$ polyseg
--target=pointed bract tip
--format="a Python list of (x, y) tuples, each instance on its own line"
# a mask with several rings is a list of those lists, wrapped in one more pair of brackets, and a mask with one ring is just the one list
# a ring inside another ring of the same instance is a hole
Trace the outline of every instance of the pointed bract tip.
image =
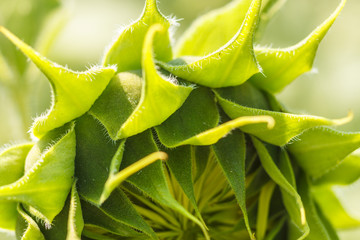
[(159, 10), (158, 7), (158, 5), (157, 0), (146, 0), (144, 10), (142, 16), (149, 14), (147, 13), (153, 14), (154, 10), (156, 12), (162, 16), (162, 15)]
[(329, 17), (332, 18), (336, 18), (340, 13), (344, 7), (347, 1), (348, 0), (341, 0), (340, 4), (338, 6), (331, 16)]
[(352, 110), (349, 110), (347, 116), (343, 118), (334, 120), (333, 119), (334, 125), (343, 125), (348, 123), (352, 121), (354, 117), (354, 114)]

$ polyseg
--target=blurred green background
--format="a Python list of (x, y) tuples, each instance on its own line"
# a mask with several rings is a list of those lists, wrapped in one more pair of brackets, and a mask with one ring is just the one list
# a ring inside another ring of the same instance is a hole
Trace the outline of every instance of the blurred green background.
[[(144, 0), (63, 0), (64, 10), (56, 10), (60, 0), (0, 0), (0, 24), (4, 25), (54, 61), (75, 70), (83, 70), (90, 65), (97, 64), (102, 56), (104, 49), (111, 41), (116, 34), (116, 30), (138, 18), (143, 8)], [(345, 130), (360, 131), (360, 62), (360, 0), (348, 0), (347, 4), (319, 48), (313, 71), (300, 77), (277, 96), (291, 111), (316, 115), (332, 118), (342, 118), (352, 109), (355, 115), (353, 122), (339, 128)], [(33, 118), (45, 111), (50, 105), (49, 87), (47, 81), (33, 66), (26, 70), (20, 63), (21, 76), (14, 76), (27, 85), (23, 88), (16, 83), (11, 91), (0, 81), (0, 145), (29, 139), (27, 132)], [(313, 29), (329, 16), (341, 0), (288, 0), (282, 9), (269, 24), (262, 39), (258, 44), (276, 47), (286, 47), (294, 44), (306, 37)], [(230, 2), (230, 0), (162, 0), (158, 5), (165, 15), (171, 15), (179, 19), (180, 26), (174, 34), (175, 40), (195, 18), (211, 10)], [(352, 186), (336, 190), (343, 203), (350, 208), (353, 215), (360, 219), (360, 181)], [(16, 50), (0, 35), (0, 55)], [(355, 240), (360, 238), (360, 230), (341, 232), (341, 239)], [(0, 78), (7, 75), (5, 59), (0, 57)], [(26, 65), (25, 58), (18, 54), (15, 60), (23, 61), (22, 65)], [(44, 37), (34, 38), (38, 35)], [(0, 235), (0, 239), (6, 238)], [(23, 107), (18, 109), (19, 104)]]

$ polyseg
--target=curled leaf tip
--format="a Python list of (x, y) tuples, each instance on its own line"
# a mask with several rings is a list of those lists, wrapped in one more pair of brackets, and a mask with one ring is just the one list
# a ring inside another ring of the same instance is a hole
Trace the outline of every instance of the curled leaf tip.
[(269, 116), (263, 116), (265, 121), (267, 121), (267, 125), (268, 129), (270, 129), (274, 128), (275, 124), (275, 121), (273, 117)]
[(165, 161), (169, 158), (168, 157), (167, 153), (159, 151), (160, 152), (153, 153), (155, 156), (156, 157), (160, 160)]
[(275, 120), (272, 116), (265, 115), (261, 116), (255, 116), (249, 117), (251, 116), (247, 117), (247, 116), (241, 118), (248, 119), (246, 118), (251, 118), (251, 122), (254, 123), (265, 123), (267, 124), (267, 128), (270, 129), (274, 128), (275, 124)]
[(100, 198), (100, 203), (103, 203), (108, 197), (112, 191), (114, 191), (117, 186), (118, 186), (128, 178), (134, 174), (138, 172), (158, 160), (160, 160), (164, 161), (168, 159), (168, 157), (167, 153), (160, 151), (158, 151), (150, 154), (129, 166), (125, 168), (110, 178), (109, 178), (105, 184), (106, 191), (105, 189), (105, 191)]
[(352, 121), (354, 117), (354, 114), (352, 110), (349, 110), (349, 111), (346, 117), (338, 119), (333, 120), (335, 126), (336, 125), (343, 125), (348, 123)]
[(305, 208), (303, 206), (301, 209), (300, 207), (301, 222), (302, 225), (306, 225), (307, 221), (306, 220)]

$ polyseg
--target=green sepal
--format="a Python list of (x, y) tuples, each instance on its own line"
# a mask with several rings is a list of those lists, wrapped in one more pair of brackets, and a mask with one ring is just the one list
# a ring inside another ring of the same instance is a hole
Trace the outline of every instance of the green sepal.
[[(101, 200), (100, 198), (101, 203), (106, 200), (109, 195), (122, 183), (130, 177), (130, 176), (135, 174), (140, 171), (144, 168), (159, 160), (166, 160), (168, 159), (168, 155), (166, 153), (162, 152), (158, 151), (160, 152), (154, 152), (135, 162), (134, 163), (118, 172), (115, 172), (118, 167), (120, 164), (119, 160), (115, 159), (115, 162), (113, 161), (110, 168), (111, 173), (105, 184), (105, 186), (103, 194), (101, 196)], [(113, 166), (117, 166), (114, 169)], [(115, 155), (118, 155), (118, 151), (117, 154)]]
[[(14, 182), (23, 176), (24, 172), (25, 160), (28, 153), (34, 144), (32, 143), (25, 143), (27, 144), (16, 145), (5, 148), (0, 154), (0, 186), (10, 184)], [(10, 201), (0, 201), (0, 229), (15, 230), (17, 217), (17, 203)]]
[[(95, 228), (96, 229), (100, 229), (104, 231), (112, 233), (124, 237), (135, 237), (143, 235), (142, 233), (138, 232), (130, 226), (123, 223), (112, 216), (103, 211), (102, 209), (97, 207), (86, 201), (82, 201), (81, 203), (83, 214), (84, 221), (85, 225), (84, 231), (91, 232), (90, 228), (91, 229)], [(126, 206), (128, 205), (123, 205)], [(132, 205), (131, 208), (132, 210)]]
[(81, 235), (84, 225), (84, 221), (83, 219), (81, 205), (79, 196), (76, 190), (76, 183), (74, 182), (70, 193), (64, 207), (60, 213), (56, 216), (53, 222), (53, 225), (48, 228), (48, 226), (42, 226), (40, 221), (38, 221), (38, 225), (46, 239), (47, 240), (81, 240)]
[[(314, 199), (319, 206), (325, 216), (331, 224), (333, 226), (337, 229), (345, 229), (356, 228), (360, 226), (360, 219), (357, 219), (351, 216), (351, 212), (348, 213), (344, 208), (334, 192), (330, 186), (313, 186), (311, 190)], [(331, 209), (331, 211), (328, 210)]]
[(140, 231), (141, 231), (152, 239), (157, 239), (155, 232), (151, 228), (143, 219), (138, 213), (135, 209), (133, 205), (123, 191), (119, 189), (115, 189), (107, 200), (101, 205), (100, 209), (103, 213), (107, 215), (113, 219), (124, 224)]
[(115, 67), (94, 67), (84, 72), (75, 72), (50, 61), (38, 53), (7, 30), (0, 26), (0, 30), (4, 35), (28, 57), (30, 58), (49, 80), (53, 91), (53, 97), (52, 106), (45, 116), (42, 116), (36, 119), (32, 127), (32, 134), (38, 138), (43, 136), (48, 132), (54, 129), (62, 126), (87, 112), (106, 87), (115, 73)]
[(76, 182), (74, 182), (70, 195), (69, 214), (67, 224), (67, 236), (66, 240), (81, 240), (81, 235), (84, 225), (84, 221), (82, 215), (82, 211), (80, 202), (80, 198), (77, 192), (76, 187)]
[[(159, 203), (176, 211), (196, 224), (201, 228), (207, 240), (208, 239), (207, 232), (204, 225), (173, 198), (170, 191), (165, 178), (164, 171), (161, 161), (157, 161), (146, 167), (136, 174), (129, 177), (127, 181), (139, 189), (148, 196)], [(121, 169), (123, 169), (134, 163), (138, 160), (154, 152), (159, 151), (153, 139), (151, 132), (149, 130), (127, 139)]]
[[(74, 170), (75, 148), (76, 145), (75, 138), (74, 124), (72, 123), (59, 129), (56, 129), (48, 133), (48, 135), (56, 135), (58, 139), (54, 139), (46, 144), (40, 140), (30, 151), (26, 160), (31, 163), (23, 176), (15, 182), (0, 187), (0, 199), (16, 201), (24, 203), (34, 208), (38, 213), (37, 217), (50, 224), (54, 218), (62, 209), (73, 182)], [(46, 134), (44, 138), (48, 136)]]
[(309, 228), (306, 220), (305, 211), (302, 200), (294, 186), (291, 184), (292, 180), (290, 178), (290, 183), (275, 163), (269, 153), (264, 144), (255, 137), (251, 137), (253, 143), (256, 149), (263, 167), (272, 180), (277, 184), (278, 184), (282, 192), (283, 200), (286, 209), (290, 216), (295, 218), (292, 220), (295, 224), (297, 229), (301, 231), (301, 236), (299, 236), (299, 239), (304, 239), (309, 233)]
[(260, 190), (270, 179), (268, 175), (267, 175), (265, 171), (262, 167), (258, 167), (255, 172), (251, 175), (247, 175), (246, 195), (249, 198), (256, 196), (260, 191)]
[(185, 102), (181, 108), (171, 116), (161, 125), (155, 128), (161, 142), (167, 147), (175, 147), (183, 145), (210, 145), (215, 143), (234, 129), (248, 124), (267, 123), (267, 126), (271, 128), (274, 122), (272, 118), (267, 116), (253, 117), (242, 117), (231, 120), (218, 125), (219, 114), (212, 94), (205, 88), (199, 88), (194, 91)]
[(313, 184), (316, 185), (349, 185), (353, 183), (359, 179), (360, 177), (360, 158), (359, 153), (355, 152), (355, 153), (349, 155), (335, 167), (331, 169), (325, 174), (320, 177), (321, 178), (314, 179)]
[(105, 55), (103, 62), (103, 66), (112, 65), (117, 65), (117, 72), (123, 72), (125, 71), (141, 69), (142, 65), (142, 49), (145, 36), (152, 25), (159, 24), (165, 29), (155, 37), (154, 45), (154, 49), (157, 59), (163, 61), (170, 61), (172, 58), (172, 53), (168, 30), (171, 24), (159, 11), (157, 7), (157, 0), (146, 0), (146, 4), (143, 13), (139, 20), (123, 29), (118, 37)]
[[(289, 223), (295, 225), (302, 233), (301, 238), (304, 238), (308, 234), (309, 230), (308, 224), (304, 223), (306, 215), (301, 211), (303, 210), (298, 211), (299, 204), (294, 201), (294, 197), (284, 190), (285, 189), (280, 188), (281, 193), (284, 204), (290, 217)], [(279, 164), (279, 169), (283, 175), (292, 187), (296, 190), (297, 188), (296, 183), (295, 176), (290, 159), (286, 151), (284, 149), (280, 154)]]
[(219, 163), (229, 183), (235, 194), (238, 203), (242, 212), (246, 227), (249, 234), (250, 238), (254, 239), (252, 231), (250, 227), (249, 222), (247, 211), (246, 200), (245, 193), (246, 195), (245, 186), (245, 154), (246, 148), (245, 137), (243, 133), (238, 130), (234, 130), (232, 133), (218, 141), (217, 143), (212, 146), (217, 160)]
[(268, 229), (269, 211), (271, 201), (276, 185), (273, 181), (268, 181), (268, 183), (264, 185), (261, 189), (258, 202), (258, 210), (256, 226), (256, 236), (258, 240), (262, 240), (265, 238), (267, 227)]
[(246, 82), (238, 86), (232, 87), (220, 88), (213, 90), (217, 95), (221, 96), (226, 99), (243, 106), (247, 107), (260, 109), (267, 110), (275, 110), (271, 108), (270, 101), (267, 96), (266, 93), (253, 86), (250, 82)]
[(223, 7), (212, 11), (202, 16), (195, 20), (178, 41), (175, 48), (175, 57), (186, 56), (205, 56), (217, 50), (228, 42), (236, 33), (240, 29), (252, 0), (236, 0)]
[(125, 143), (125, 139), (116, 142), (111, 140), (110, 137), (104, 134), (104, 127), (94, 118), (90, 114), (86, 114), (78, 119), (76, 126), (77, 145), (75, 162), (76, 172), (75, 174), (78, 179), (78, 186), (80, 195), (85, 199), (95, 205), (99, 206), (109, 197), (113, 190), (125, 180), (129, 176), (135, 173), (153, 162), (159, 159), (165, 160), (167, 156), (162, 153), (155, 153), (142, 159), (137, 159), (138, 161), (132, 165), (130, 169), (119, 171), (123, 156)]
[(360, 147), (360, 133), (348, 133), (331, 129), (329, 128), (322, 127), (310, 129), (299, 136), (297, 141), (292, 142), (287, 148), (297, 162), (304, 170), (307, 174), (316, 179), (327, 173), (329, 171), (334, 168), (351, 153), (355, 150)]
[(209, 160), (212, 155), (211, 154), (212, 151), (211, 150), (210, 146), (191, 146), (191, 149), (193, 157), (193, 166), (195, 167), (193, 167), (195, 174), (193, 178), (195, 183), (196, 182), (197, 182), (205, 170)]
[(260, 71), (260, 68), (255, 58), (253, 47), (253, 34), (256, 28), (258, 20), (261, 2), (261, 0), (253, 0), (246, 15), (245, 19), (240, 29), (231, 40), (214, 52), (206, 56), (192, 56), (179, 58), (167, 63), (163, 62), (159, 62), (160, 66), (177, 76), (194, 83), (205, 86), (215, 88), (233, 86), (239, 85), (248, 80), (251, 76)]
[(286, 86), (302, 74), (311, 70), (319, 44), (326, 34), (345, 5), (346, 0), (343, 0), (333, 14), (319, 26), (307, 37), (296, 45), (286, 48), (281, 49), (261, 48), (255, 48), (256, 58), (262, 68), (263, 72), (255, 75), (249, 80), (258, 87), (272, 93), (276, 93), (281, 91)]
[[(95, 104), (90, 112), (104, 124), (113, 140), (130, 137), (162, 123), (178, 109), (182, 105), (193, 89), (193, 86), (185, 86), (180, 83), (174, 78), (164, 76), (158, 72), (154, 63), (153, 42), (156, 36), (165, 30), (158, 24), (152, 26), (145, 37), (142, 53), (142, 75), (143, 79), (138, 78), (137, 76), (129, 73), (121, 73), (113, 80), (103, 94)], [(134, 78), (134, 82), (128, 83)], [(138, 90), (141, 85), (141, 92)]]
[(154, 61), (153, 44), (155, 36), (159, 33), (163, 32), (164, 30), (161, 25), (157, 24), (150, 27), (144, 41), (142, 60), (142, 68), (144, 81), (142, 85), (141, 97), (138, 104), (132, 113), (123, 124), (116, 135), (116, 139), (126, 138), (142, 132), (151, 127), (161, 124), (178, 109), (179, 109), (194, 88), (191, 86), (182, 86), (174, 79), (168, 78), (166, 79), (160, 75), (156, 68)]
[(169, 149), (163, 149), (169, 156), (166, 162), (167, 165), (179, 184), (186, 195), (190, 201), (197, 215), (203, 223), (203, 220), (196, 200), (194, 188), (193, 175), (193, 164), (195, 156), (195, 151), (193, 147), (188, 145), (186, 146), (182, 146), (177, 148)]
[(110, 137), (104, 134), (105, 129), (100, 123), (89, 114), (86, 114), (80, 118), (79, 118), (75, 127), (76, 133), (76, 140), (77, 144), (76, 148), (75, 167), (75, 175), (77, 179), (77, 185), (80, 196), (90, 202), (96, 205), (101, 205), (101, 197), (104, 193), (105, 189), (105, 183), (114, 172), (119, 170), (124, 146), (124, 141), (113, 142)]
[(17, 208), (18, 214), (19, 212), (16, 228), (16, 239), (19, 240), (45, 240), (44, 236), (41, 231), (39, 227), (33, 218), (27, 213), (25, 211), (21, 205), (22, 204), (18, 204)]
[(172, 147), (176, 146), (200, 133), (215, 127), (217, 126), (220, 117), (217, 108), (213, 94), (207, 88), (199, 87), (192, 91), (182, 106), (163, 123), (159, 126), (155, 127), (157, 133), (160, 141), (167, 147)]
[(116, 139), (119, 131), (128, 118), (133, 112), (139, 103), (141, 96), (143, 81), (141, 77), (137, 74), (133, 72), (123, 72), (114, 76), (103, 93), (94, 104), (90, 110), (89, 113), (97, 119), (103, 124), (107, 131), (109, 135), (112, 139)]
[(228, 100), (223, 96), (221, 91), (214, 91), (220, 105), (224, 111), (230, 118), (234, 119), (245, 116), (259, 116), (264, 115), (272, 117), (275, 121), (275, 126), (269, 130), (265, 124), (259, 125), (248, 125), (239, 128), (244, 132), (249, 133), (259, 138), (264, 141), (275, 145), (282, 146), (290, 142), (295, 137), (310, 128), (318, 126), (331, 125), (340, 125), (349, 121), (352, 117), (351, 112), (347, 118), (332, 120), (326, 118), (307, 115), (298, 115), (289, 113), (277, 112), (253, 108), (243, 106), (236, 102), (232, 102), (237, 99)]
[[(318, 209), (311, 193), (311, 189), (310, 180), (301, 172), (298, 182), (298, 191), (300, 195), (303, 202), (306, 214), (306, 219), (310, 229), (310, 232), (306, 239), (311, 240), (337, 240), (339, 239), (331, 225), (327, 221), (322, 215), (322, 213), (320, 213), (320, 209)], [(289, 225), (289, 229), (288, 234), (289, 239), (292, 240), (298, 239), (298, 229), (295, 228), (294, 225)]]

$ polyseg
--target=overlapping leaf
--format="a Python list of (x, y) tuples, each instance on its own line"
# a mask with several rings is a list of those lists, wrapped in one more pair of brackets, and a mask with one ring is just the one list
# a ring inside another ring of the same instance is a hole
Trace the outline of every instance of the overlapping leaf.
[(43, 226), (39, 220), (38, 225), (46, 240), (81, 240), (81, 235), (84, 225), (84, 221), (83, 219), (81, 205), (79, 196), (76, 190), (75, 183), (74, 183), (70, 193), (63, 209), (55, 218), (54, 221), (55, 224), (49, 228)]
[(144, 168), (150, 165), (158, 160), (167, 160), (168, 156), (165, 152), (156, 152), (152, 153), (137, 161), (131, 165), (123, 169), (119, 172), (116, 171), (120, 165), (119, 156), (118, 151), (113, 160), (110, 167), (110, 175), (105, 184), (104, 191), (100, 198), (101, 203), (106, 200), (111, 193), (117, 187), (129, 177), (134, 174), (140, 171)]
[[(131, 136), (141, 132), (149, 128), (160, 124), (175, 112), (184, 102), (194, 87), (179, 85), (175, 79), (164, 79), (158, 72), (154, 63), (153, 48), (153, 43), (156, 33), (163, 32), (161, 25), (154, 25), (149, 30), (144, 40), (142, 64), (143, 70), (144, 83), (142, 86), (142, 94), (139, 103), (132, 113), (121, 127), (116, 137), (119, 138), (123, 138)], [(148, 119), (145, 122), (144, 119)]]
[[(26, 160), (29, 164), (24, 165), (29, 167), (26, 170), (25, 175), (14, 182), (0, 187), (0, 200), (9, 200), (21, 202), (29, 205), (38, 211), (38, 217), (50, 224), (54, 218), (62, 209), (69, 191), (70, 191), (73, 180), (74, 170), (75, 146), (75, 139), (74, 124), (70, 124), (70, 126), (66, 126), (60, 129), (55, 129), (46, 136), (44, 140), (37, 143), (30, 152)], [(56, 139), (49, 137), (50, 141), (46, 141), (48, 136), (56, 136)]]
[(255, 49), (256, 58), (262, 68), (263, 72), (255, 75), (249, 80), (258, 87), (273, 93), (277, 93), (299, 76), (307, 71), (311, 70), (318, 46), (341, 11), (345, 4), (346, 0), (343, 0), (334, 13), (318, 27), (306, 38), (294, 46), (282, 49), (260, 48)]
[(97, 207), (85, 201), (81, 202), (85, 224), (85, 230), (84, 235), (90, 235), (86, 234), (94, 230), (99, 230), (105, 231), (124, 237), (137, 237), (143, 235), (132, 228), (118, 221), (111, 216), (108, 215), (103, 211)]
[[(303, 208), (298, 211), (299, 204), (294, 201), (294, 196), (293, 196), (283, 189), (281, 187), (281, 191), (283, 202), (287, 210), (290, 217), (289, 221), (300, 229), (301, 233), (301, 238), (305, 237), (308, 234), (309, 230), (308, 224), (305, 221), (306, 213), (303, 212)], [(282, 151), (280, 154), (279, 169), (283, 175), (295, 190), (297, 190), (295, 176), (290, 159), (286, 151)]]
[(306, 173), (315, 178), (321, 177), (324, 174), (333, 168), (338, 164), (348, 155), (355, 150), (360, 147), (360, 133), (349, 133), (333, 130), (329, 128), (321, 127), (323, 128), (316, 128), (308, 130), (299, 136), (299, 140), (294, 142), (288, 146), (289, 151), (297, 162), (304, 170)]
[(0, 32), (2, 33), (28, 57), (33, 61), (49, 80), (53, 89), (53, 103), (51, 108), (46, 115), (38, 118), (35, 122), (32, 128), (33, 134), (37, 137), (41, 137), (51, 130), (62, 126), (87, 112), (106, 87), (115, 72), (115, 67), (94, 67), (84, 72), (75, 72), (50, 61), (46, 59), (7, 30), (0, 26)]
[(208, 89), (200, 87), (193, 91), (181, 107), (164, 122), (159, 126), (155, 127), (160, 140), (166, 147), (173, 147), (184, 141), (191, 138), (200, 133), (208, 130), (217, 126), (219, 119), (219, 114), (214, 99), (214, 97)]
[(273, 110), (270, 105), (270, 101), (265, 93), (260, 90), (252, 85), (250, 82), (246, 82), (238, 86), (231, 87), (221, 88), (214, 90), (216, 94), (223, 97), (224, 98), (241, 105), (243, 106), (260, 109), (267, 110)]
[(274, 122), (272, 118), (267, 116), (249, 117), (241, 117), (218, 125), (219, 115), (212, 93), (205, 88), (198, 88), (190, 95), (181, 108), (172, 115), (162, 124), (155, 128), (161, 142), (168, 147), (174, 147), (191, 144), (192, 145), (208, 145), (215, 144), (220, 139), (234, 129), (249, 124), (266, 123), (269, 128), (273, 127)]
[(238, 30), (240, 29), (252, 0), (236, 0), (223, 7), (210, 12), (198, 18), (186, 31), (177, 42), (175, 52), (175, 57), (186, 56), (203, 56), (214, 52), (224, 45), (231, 39), (232, 39)]
[(215, 144), (213, 146), (214, 151), (217, 159), (223, 170), (225, 175), (228, 180), (230, 185), (235, 193), (236, 198), (243, 214), (246, 227), (248, 231), (251, 238), (253, 238), (252, 232), (250, 228), (248, 217), (246, 204), (245, 189), (245, 155), (246, 147), (244, 134), (237, 130), (231, 134), (222, 139)]
[(22, 204), (18, 204), (17, 210), (19, 214), (17, 222), (16, 231), (16, 235), (17, 239), (22, 240), (45, 240), (44, 236), (41, 231), (39, 227), (33, 218), (27, 213), (25, 211), (21, 205)]
[[(33, 144), (29, 143), (20, 145), (12, 146), (4, 150), (0, 154), (0, 186), (7, 185), (12, 183), (16, 181), (23, 176), (26, 156), (30, 150)], [(11, 230), (15, 230), (17, 215), (17, 203), (10, 201), (0, 201), (0, 228), (5, 229)]]
[(143, 53), (142, 49), (145, 36), (152, 25), (159, 24), (166, 30), (161, 32), (155, 37), (154, 46), (154, 50), (158, 60), (166, 61), (170, 61), (172, 57), (172, 53), (168, 30), (170, 26), (170, 22), (160, 13), (157, 7), (157, 0), (146, 0), (145, 8), (142, 15), (139, 20), (129, 26), (125, 27), (121, 32), (119, 36), (111, 46), (109, 50), (106, 54), (103, 60), (103, 66), (116, 64), (118, 67), (117, 72), (141, 69), (142, 65)]
[[(264, 145), (259, 140), (252, 136), (252, 141), (258, 153), (261, 162), (263, 167), (272, 180), (279, 185), (283, 193), (283, 200), (285, 207), (297, 229), (301, 231), (300, 235), (298, 239), (304, 239), (309, 233), (309, 228), (307, 224), (306, 219), (305, 212), (301, 197), (299, 195), (296, 189), (283, 174), (274, 162), (272, 158)], [(288, 176), (290, 174), (285, 174)], [(291, 178), (289, 180), (292, 181)]]
[[(310, 230), (309, 234), (306, 239), (313, 240), (337, 240), (339, 239), (336, 234), (335, 230), (333, 228), (327, 221), (323, 216), (321, 212), (317, 207), (311, 194), (310, 187), (310, 182), (308, 178), (303, 174), (301, 174), (298, 183), (298, 191), (304, 204), (306, 215), (306, 220), (309, 226)], [(298, 239), (299, 235), (298, 234), (298, 230), (293, 226), (289, 224), (289, 236), (288, 234), (289, 240)]]
[(271, 199), (276, 185), (273, 181), (269, 181), (267, 184), (262, 187), (260, 193), (259, 197), (258, 210), (257, 220), (256, 229), (256, 233), (257, 239), (262, 240), (264, 239), (268, 225), (268, 218)]
[[(143, 169), (142, 171), (128, 178), (128, 181), (142, 191), (147, 195), (161, 204), (170, 208), (178, 212), (185, 217), (191, 220), (201, 228), (207, 237), (207, 232), (201, 222), (187, 211), (186, 211), (184, 207), (177, 202), (172, 196), (169, 190), (160, 160)], [(146, 132), (139, 134), (128, 139), (125, 148), (123, 160), (120, 168), (123, 169), (140, 159), (150, 154), (150, 153), (158, 151), (150, 132), (146, 130)]]
[[(158, 24), (151, 27), (145, 37), (142, 53), (142, 65), (143, 67), (142, 74), (144, 81), (129, 73), (123, 73), (114, 78), (104, 93), (96, 103), (90, 112), (104, 124), (113, 139), (119, 139), (129, 137), (144, 131), (149, 128), (160, 124), (164, 121), (180, 107), (193, 89), (193, 87), (179, 84), (176, 79), (172, 79), (161, 75), (157, 70), (154, 61), (153, 45), (154, 37), (165, 30)], [(131, 77), (134, 79), (134, 83), (129, 83)], [(142, 120), (147, 118), (147, 122)], [(141, 92), (139, 90), (141, 84)]]
[(256, 136), (262, 140), (278, 146), (282, 146), (288, 143), (292, 139), (306, 130), (313, 127), (324, 125), (337, 125), (345, 123), (351, 119), (353, 115), (349, 115), (347, 118), (335, 120), (332, 120), (324, 118), (307, 115), (299, 115), (287, 113), (270, 111), (242, 106), (241, 103), (233, 102), (237, 99), (227, 99), (226, 96), (221, 96), (222, 92), (214, 91), (222, 108), (228, 116), (234, 119), (244, 116), (254, 116), (265, 115), (273, 117), (276, 124), (270, 131), (265, 125), (250, 125), (239, 128), (245, 132)]
[(163, 150), (166, 151), (169, 157), (166, 162), (171, 172), (174, 176), (186, 195), (189, 199), (196, 212), (197, 216), (201, 219), (201, 214), (197, 204), (194, 190), (193, 173), (193, 165), (195, 150), (190, 146), (183, 146), (176, 148)]
[(253, 34), (257, 24), (261, 1), (259, 0), (253, 0), (246, 15), (244, 22), (239, 30), (232, 39), (228, 40), (228, 42), (216, 51), (204, 57), (203, 56), (191, 57), (184, 57), (176, 59), (168, 63), (163, 62), (159, 62), (160, 66), (177, 76), (200, 85), (206, 86), (214, 88), (233, 86), (239, 85), (247, 80), (254, 74), (260, 71), (254, 55), (253, 46)]
[(124, 146), (124, 141), (120, 142), (112, 142), (109, 137), (104, 134), (104, 129), (99, 122), (90, 115), (87, 114), (78, 119), (76, 126), (76, 138), (77, 142), (75, 164), (76, 173), (75, 174), (78, 179), (77, 184), (79, 194), (85, 199), (99, 206), (101, 202), (100, 200), (105, 188), (105, 184), (112, 172), (120, 170), (119, 169), (122, 158), (122, 154)]
[[(119, 189), (115, 189), (108, 199), (104, 202), (100, 209), (102, 212), (116, 221), (126, 225), (143, 232), (145, 234), (153, 239), (157, 238), (154, 232), (146, 222), (142, 218), (135, 209), (134, 207), (125, 194)], [(99, 220), (91, 220), (94, 221), (99, 222)]]

